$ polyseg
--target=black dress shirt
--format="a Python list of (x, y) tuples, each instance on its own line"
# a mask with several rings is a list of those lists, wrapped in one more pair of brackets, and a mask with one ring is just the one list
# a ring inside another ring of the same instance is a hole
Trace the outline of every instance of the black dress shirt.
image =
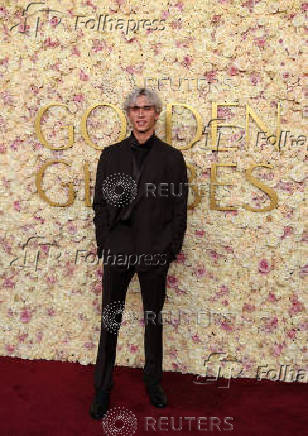
[[(137, 186), (139, 181), (141, 172), (145, 159), (153, 144), (157, 137), (156, 138), (155, 132), (147, 139), (145, 143), (140, 144), (132, 131), (129, 140), (129, 145), (131, 150), (133, 154), (133, 177), (135, 181)], [(126, 209), (121, 213), (120, 217), (120, 221), (128, 225), (132, 225), (132, 220), (133, 200)]]

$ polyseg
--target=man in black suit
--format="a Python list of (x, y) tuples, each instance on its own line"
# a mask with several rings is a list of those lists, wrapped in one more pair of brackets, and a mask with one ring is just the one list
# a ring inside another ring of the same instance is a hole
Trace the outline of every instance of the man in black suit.
[(187, 225), (187, 211), (188, 185), (186, 165), (181, 151), (160, 140), (155, 133), (155, 126), (162, 108), (161, 102), (156, 92), (143, 88), (137, 88), (125, 99), (124, 108), (133, 128), (131, 135), (122, 141), (111, 145), (102, 150), (97, 169), (95, 190), (93, 204), (98, 258), (103, 257), (104, 268), (101, 331), (94, 376), (95, 397), (91, 405), (90, 414), (95, 419), (101, 419), (108, 409), (110, 393), (113, 386), (112, 374), (115, 362), (118, 331), (111, 331), (107, 314), (121, 304), (118, 322), (121, 322), (125, 302), (126, 292), (132, 277), (137, 271), (142, 296), (145, 324), (144, 349), (145, 353), (144, 380), (151, 403), (157, 407), (166, 407), (167, 397), (160, 383), (162, 379), (162, 334), (163, 328), (161, 315), (166, 295), (166, 279), (170, 262), (174, 260), (181, 249)]

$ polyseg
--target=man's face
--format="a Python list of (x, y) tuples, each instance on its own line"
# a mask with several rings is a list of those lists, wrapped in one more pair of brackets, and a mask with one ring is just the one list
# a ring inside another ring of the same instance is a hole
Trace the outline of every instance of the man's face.
[(135, 102), (128, 112), (128, 117), (132, 125), (134, 131), (141, 133), (145, 133), (153, 129), (158, 118), (159, 118), (159, 114), (155, 112), (155, 108), (149, 102), (147, 96), (138, 96)]

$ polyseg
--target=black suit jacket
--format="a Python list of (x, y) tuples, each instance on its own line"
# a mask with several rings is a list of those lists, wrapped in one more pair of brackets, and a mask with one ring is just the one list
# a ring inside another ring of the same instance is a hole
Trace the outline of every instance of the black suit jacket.
[[(187, 168), (181, 151), (160, 140), (154, 133), (152, 146), (143, 163), (137, 190), (137, 194), (132, 202), (123, 206), (113, 205), (103, 193), (102, 186), (105, 179), (110, 175), (123, 174), (134, 177), (133, 155), (130, 145), (132, 134), (121, 142), (110, 145), (102, 150), (97, 167), (95, 191), (92, 206), (95, 213), (93, 220), (95, 226), (98, 258), (102, 258), (102, 251), (114, 254), (166, 254), (169, 262), (175, 259), (182, 247), (184, 236), (187, 226), (187, 212), (188, 190)], [(120, 220), (128, 207), (132, 208), (131, 218), (128, 224)], [(140, 265), (144, 267), (145, 264), (141, 261)], [(150, 184), (148, 190), (146, 183)]]

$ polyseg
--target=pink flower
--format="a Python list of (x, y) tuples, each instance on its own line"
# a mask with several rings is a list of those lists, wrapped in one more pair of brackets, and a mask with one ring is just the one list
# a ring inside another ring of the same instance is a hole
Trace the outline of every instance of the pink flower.
[(186, 291), (185, 291), (181, 289), (176, 286), (174, 289), (176, 294), (179, 295), (186, 294)]
[(216, 260), (217, 258), (218, 260), (218, 255), (216, 251), (217, 250), (209, 250), (210, 257)]
[(263, 38), (256, 38), (255, 41), (256, 45), (261, 48), (264, 48), (265, 44), (265, 39)]
[(47, 312), (48, 316), (54, 316), (55, 314), (55, 310), (52, 308), (48, 308)]
[(93, 349), (97, 346), (94, 344), (93, 343), (93, 342), (85, 342), (84, 345), (85, 348), (89, 350)]
[(195, 235), (200, 236), (201, 236), (201, 237), (205, 235), (206, 232), (203, 230), (195, 230)]
[(308, 273), (308, 264), (304, 265), (301, 269), (299, 274), (301, 278), (305, 277)]
[(192, 38), (186, 38), (183, 40), (175, 41), (175, 44), (177, 48), (181, 48), (183, 47), (187, 48), (189, 44), (190, 43), (192, 42)]
[(75, 95), (73, 98), (73, 101), (77, 102), (81, 102), (84, 101), (84, 96), (80, 94), (79, 95)]
[(228, 211), (224, 211), (224, 212), (226, 216), (229, 215), (235, 216), (238, 215), (239, 211), (238, 213), (238, 210), (232, 210)]
[(207, 72), (204, 74), (206, 79), (207, 79), (208, 82), (212, 82), (216, 79), (217, 73), (218, 72), (213, 70), (208, 72)]
[(161, 16), (163, 20), (164, 19), (168, 18), (168, 17), (170, 14), (169, 10), (164, 10), (166, 11), (163, 11)]
[(177, 256), (177, 260), (176, 261), (177, 263), (181, 263), (183, 264), (186, 258), (186, 257), (183, 253), (179, 253)]
[(222, 323), (220, 324), (222, 328), (223, 329), (227, 331), (231, 331), (233, 330), (232, 326), (225, 321), (222, 321), (224, 322), (220, 322)]
[(255, 4), (256, 1), (258, 4), (258, 0), (257, 1), (255, 0), (248, 0), (244, 3), (242, 3), (242, 7), (246, 7), (250, 9), (249, 10), (252, 12), (254, 8)]
[(77, 230), (77, 226), (72, 223), (69, 223), (67, 226), (68, 233), (72, 234), (76, 234)]
[(7, 10), (3, 7), (5, 6), (0, 6), (0, 17), (2, 18), (8, 15)]
[(196, 271), (196, 275), (198, 278), (203, 277), (206, 273), (206, 269), (203, 267), (199, 267), (201, 268), (197, 268)]
[(10, 149), (17, 151), (19, 150), (19, 145), (23, 142), (18, 138), (16, 138), (13, 142), (10, 147), (12, 148)]
[(28, 323), (32, 317), (32, 316), (31, 312), (27, 309), (25, 309), (21, 312), (20, 317), (21, 322), (26, 323)]
[(184, 2), (180, 1), (179, 2), (174, 5), (174, 6), (180, 10), (181, 11), (183, 11), (183, 3)]
[(271, 302), (275, 302), (278, 301), (274, 293), (273, 292), (269, 292), (268, 300)]
[(11, 277), (9, 278), (5, 278), (4, 282), (3, 283), (4, 288), (14, 288), (15, 286), (15, 281), (14, 283), (11, 279)]
[(178, 283), (178, 279), (174, 276), (168, 275), (167, 278), (167, 282), (168, 286), (172, 287), (176, 287)]
[(82, 70), (80, 70), (80, 80), (84, 81), (88, 81), (89, 79), (88, 75)]
[(22, 210), (21, 209), (20, 205), (20, 201), (14, 201), (13, 205), (14, 203), (14, 209), (18, 211)]
[(171, 350), (168, 352), (168, 355), (174, 358), (176, 358), (178, 355), (178, 351), (175, 349)]
[(44, 254), (47, 255), (49, 251), (50, 246), (46, 244), (42, 244), (41, 247)]
[(238, 75), (239, 73), (239, 71), (237, 67), (233, 66), (232, 65), (229, 69), (229, 75), (234, 76)]
[(274, 356), (278, 356), (280, 355), (282, 350), (284, 346), (281, 344), (275, 344), (274, 347), (273, 352)]
[(308, 321), (304, 321), (299, 324), (299, 329), (302, 330), (306, 330), (304, 331), (308, 330)]
[(270, 266), (267, 260), (265, 259), (261, 259), (259, 263), (259, 272), (263, 274), (265, 274), (269, 273), (270, 269)]
[(249, 303), (245, 303), (242, 308), (243, 313), (244, 311), (251, 312), (255, 310), (255, 305), (250, 305)]
[(41, 217), (39, 216), (33, 216), (33, 219), (40, 222), (41, 224), (44, 223), (45, 220)]
[(296, 338), (297, 331), (294, 329), (292, 329), (287, 332), (288, 337), (292, 339)]
[(77, 46), (73, 46), (72, 53), (73, 55), (77, 55), (79, 58), (80, 56), (81, 55), (79, 50), (78, 50)]
[(20, 25), (18, 27), (18, 31), (21, 33), (26, 33), (30, 28), (30, 26), (25, 24), (26, 23), (20, 23)]
[(48, 48), (54, 48), (59, 46), (59, 42), (58, 41), (54, 41), (54, 43), (50, 38), (49, 36), (48, 38), (44, 40), (44, 46)]
[(229, 293), (229, 290), (227, 286), (223, 285), (221, 285), (220, 290), (221, 291), (216, 292), (216, 295), (220, 297), (221, 296), (225, 295)]
[(260, 81), (260, 77), (258, 73), (253, 73), (250, 78), (252, 83), (254, 86)]
[(57, 18), (59, 17), (53, 16), (51, 20), (49, 20), (50, 23), (53, 28), (54, 28), (59, 24), (60, 20)]
[(56, 276), (52, 275), (48, 276), (47, 277), (47, 282), (48, 284), (52, 284), (57, 282)]
[(218, 15), (213, 15), (211, 21), (211, 23), (215, 24), (220, 22), (221, 18), (221, 15), (217, 14)]
[(8, 353), (11, 353), (15, 351), (15, 346), (13, 345), (6, 345), (5, 348)]
[(125, 69), (125, 71), (131, 74), (134, 74), (135, 73), (135, 69), (134, 66), (127, 66)]
[(182, 24), (181, 19), (177, 19), (179, 20), (175, 20), (170, 23), (170, 27), (174, 29), (180, 29), (182, 28)]
[(190, 67), (191, 63), (192, 65), (193, 58), (188, 55), (184, 57), (182, 62), (181, 64), (185, 67)]
[(219, 107), (217, 111), (218, 118), (223, 118), (230, 119), (232, 117), (232, 113), (231, 108), (227, 107)]
[(281, 237), (281, 239), (284, 239), (285, 237), (290, 235), (293, 234), (293, 227), (291, 226), (284, 226), (284, 233)]
[(192, 336), (192, 340), (196, 343), (200, 343), (201, 341), (198, 335), (199, 334), (196, 334)]
[(138, 351), (139, 347), (136, 345), (131, 344), (130, 347), (130, 352), (132, 353), (136, 353)]
[(298, 302), (298, 297), (295, 295), (293, 295), (291, 299), (292, 305), (292, 306), (288, 311), (290, 315), (293, 315), (298, 313), (299, 312), (303, 312), (304, 310), (304, 304), (299, 301)]
[(277, 327), (278, 323), (278, 319), (277, 317), (273, 317), (272, 321), (271, 319), (268, 325), (269, 330), (271, 331)]

